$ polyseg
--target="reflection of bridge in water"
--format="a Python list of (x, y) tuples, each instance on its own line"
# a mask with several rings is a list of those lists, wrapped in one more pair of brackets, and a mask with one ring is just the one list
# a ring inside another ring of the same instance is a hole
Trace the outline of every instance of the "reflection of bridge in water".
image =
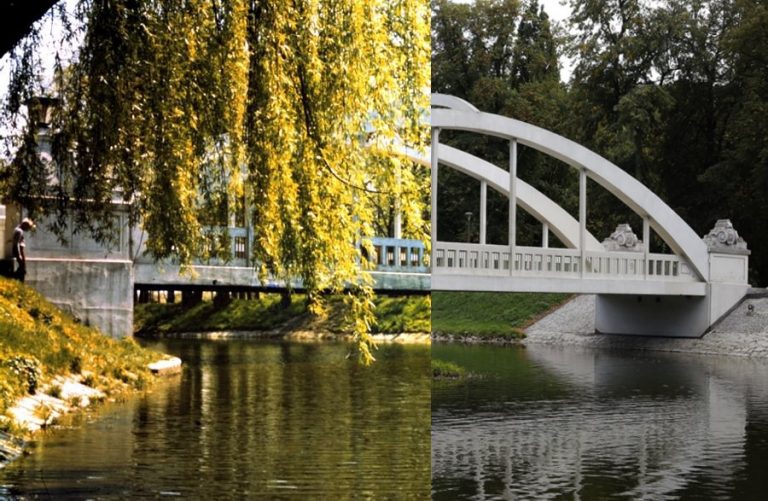
[[(597, 293), (596, 330), (609, 333), (698, 337), (739, 302), (747, 292), (748, 250), (728, 221), (720, 221), (703, 240), (658, 196), (611, 162), (578, 144), (554, 133), (517, 120), (482, 112), (463, 100), (435, 93), (432, 97), (432, 215), (431, 228), (438, 229), (438, 167), (445, 166), (480, 180), (479, 240), (476, 244), (440, 241), (435, 230), (432, 235), (433, 263), (432, 289), (436, 290)], [(579, 213), (578, 221), (553, 201), (518, 177), (518, 144), (532, 148), (563, 162), (579, 172)], [(620, 200), (643, 221), (642, 239), (638, 238), (627, 225), (622, 225), (602, 243), (587, 231), (587, 179), (593, 180)], [(505, 170), (472, 155), (439, 143), (441, 130), (461, 131), (500, 138), (509, 141), (509, 169)], [(509, 206), (508, 241), (507, 245), (491, 245), (486, 240), (488, 186), (507, 197)], [(542, 223), (542, 247), (520, 246), (517, 242), (517, 214), (518, 206)], [(669, 254), (649, 252), (652, 230), (673, 252)], [(566, 248), (550, 248), (549, 232), (553, 232)]]
[[(537, 384), (538, 379), (512, 381), (495, 379), (492, 373), (458, 392), (458, 401), (452, 401), (448, 390), (433, 390), (432, 453), (433, 480), (435, 499), (447, 499), (446, 494), (452, 491), (454, 498), (491, 499), (577, 499), (606, 498), (617, 495), (631, 499), (678, 499), (681, 492), (698, 488), (712, 498), (726, 498), (746, 468), (763, 465), (760, 458), (750, 457), (749, 441), (766, 437), (749, 437), (750, 427), (767, 419), (766, 407), (754, 408), (754, 402), (765, 398), (764, 380), (768, 366), (729, 359), (656, 354), (640, 356), (618, 352), (568, 350), (532, 345), (525, 350), (526, 361), (555, 379), (561, 390), (557, 395), (546, 389), (533, 389), (518, 399), (513, 392)], [(472, 398), (495, 399), (470, 409)], [(510, 385), (520, 389), (494, 390), (493, 386)]]

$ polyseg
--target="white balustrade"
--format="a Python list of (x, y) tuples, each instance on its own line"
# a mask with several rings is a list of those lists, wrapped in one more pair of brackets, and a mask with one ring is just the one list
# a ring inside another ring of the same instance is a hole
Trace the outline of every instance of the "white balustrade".
[[(579, 278), (581, 274), (581, 252), (576, 249), (567, 249), (528, 247), (516, 246), (514, 258), (514, 271), (510, 273), (509, 247), (502, 245), (483, 245), (467, 243), (438, 242), (434, 252), (433, 273), (438, 274), (534, 277), (550, 277)], [(648, 254), (647, 264), (643, 253), (633, 252), (601, 252), (587, 251), (584, 256), (584, 278), (613, 278), (629, 280), (684, 281), (698, 281), (687, 262), (676, 255), (666, 254)]]

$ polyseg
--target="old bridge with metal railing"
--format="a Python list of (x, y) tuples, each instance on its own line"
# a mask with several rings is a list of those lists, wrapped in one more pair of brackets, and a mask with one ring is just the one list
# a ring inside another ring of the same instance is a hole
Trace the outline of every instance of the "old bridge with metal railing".
[[(598, 332), (674, 336), (699, 336), (740, 301), (747, 292), (748, 250), (728, 220), (719, 221), (709, 235), (701, 238), (658, 196), (611, 162), (580, 145), (554, 133), (514, 119), (481, 112), (469, 103), (453, 96), (433, 94), (431, 115), (432, 137), (431, 163), (432, 177), (432, 290), (597, 293), (596, 326)], [(480, 226), (478, 243), (462, 243), (437, 240), (438, 168), (454, 169), (480, 180)], [(533, 148), (570, 165), (579, 172), (579, 218), (575, 219), (553, 201), (518, 177), (518, 144)], [(622, 225), (602, 243), (587, 231), (587, 178), (609, 191), (643, 219), (642, 237), (638, 238), (627, 225)], [(441, 130), (457, 130), (506, 139), (509, 145), (509, 169), (505, 170), (479, 158), (439, 142)], [(508, 245), (491, 245), (486, 242), (488, 186), (506, 196), (509, 204)], [(542, 223), (542, 243), (540, 247), (517, 245), (516, 213), (519, 206)], [(652, 253), (649, 249), (650, 231), (655, 232), (673, 252), (668, 254)], [(556, 235), (565, 248), (549, 248), (549, 232)]]
[[(182, 273), (178, 264), (170, 261), (156, 262), (140, 250), (134, 260), (134, 288), (141, 294), (150, 291), (166, 291), (171, 294), (175, 291), (198, 293), (204, 291), (232, 293), (237, 294), (255, 292), (285, 291), (289, 288), (300, 292), (303, 288), (302, 280), (293, 280), (289, 283), (275, 279), (261, 280), (256, 271), (255, 263), (250, 259), (252, 231), (241, 227), (228, 228), (231, 259), (224, 261), (195, 262), (188, 273)], [(374, 252), (371, 260), (375, 266), (370, 272), (375, 290), (380, 293), (413, 294), (425, 294), (430, 291), (429, 272), (426, 262), (425, 244), (418, 240), (389, 237), (373, 237), (369, 240)]]
[[(65, 236), (66, 245), (45, 229), (45, 221), (38, 221), (38, 231), (27, 233), (28, 265), (27, 282), (58, 306), (115, 338), (130, 335), (132, 331), (134, 300), (144, 298), (152, 291), (162, 291), (176, 299), (176, 292), (186, 293), (191, 300), (196, 300), (206, 291), (224, 295), (266, 292), (283, 292), (289, 289), (300, 291), (304, 287), (300, 280), (282, 281), (274, 279), (262, 281), (256, 272), (256, 264), (251, 259), (254, 229), (246, 225), (226, 227), (230, 248), (230, 259), (193, 262), (186, 273), (181, 273), (179, 264), (169, 260), (157, 262), (145, 253), (144, 239), (141, 230), (129, 226), (127, 205), (117, 196), (113, 202), (113, 216), (117, 230), (113, 244), (107, 247), (81, 234), (74, 234), (72, 224), (65, 225), (71, 233)], [(373, 269), (369, 271), (373, 280), (373, 287), (378, 293), (425, 294), (431, 290), (424, 242), (401, 238), (399, 214), (395, 214), (393, 237), (375, 237), (371, 239)], [(0, 219), (5, 219), (0, 227), (4, 250), (3, 269), (7, 272), (11, 265), (11, 236), (15, 227), (26, 214), (17, 206), (0, 207)], [(38, 155), (45, 161), (51, 161), (51, 129), (41, 122), (37, 135)], [(224, 228), (208, 228), (214, 233), (224, 233)], [(57, 183), (57, 176), (52, 172), (50, 182)], [(238, 220), (230, 213), (231, 224)]]

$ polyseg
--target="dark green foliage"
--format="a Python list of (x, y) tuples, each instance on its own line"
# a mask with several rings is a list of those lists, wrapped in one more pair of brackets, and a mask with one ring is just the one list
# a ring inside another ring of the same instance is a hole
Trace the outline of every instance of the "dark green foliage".
[(460, 366), (454, 363), (432, 358), (431, 362), (431, 366), (434, 379), (456, 379), (466, 376), (466, 370)]
[[(456, 95), (469, 100), (481, 110), (513, 117), (565, 134), (563, 117), (568, 115), (566, 87), (560, 82), (557, 61), (557, 44), (546, 13), (536, 0), (524, 2), (496, 0), (468, 5), (459, 5), (444, 1), (433, 3), (433, 55), (432, 90)], [(479, 241), (479, 182), (443, 167), (439, 172), (438, 187), (438, 239), (448, 241)], [(518, 160), (518, 176), (575, 212), (578, 203), (574, 172), (562, 163), (532, 150), (520, 146)], [(466, 151), (507, 170), (509, 166), (509, 145), (507, 141), (472, 134), (442, 131), (440, 141)], [(508, 202), (504, 196), (489, 189), (487, 212), (487, 243), (504, 244), (508, 242)], [(517, 243), (524, 245), (538, 245), (541, 237), (541, 225), (519, 209)], [(473, 212), (468, 222), (466, 212)]]

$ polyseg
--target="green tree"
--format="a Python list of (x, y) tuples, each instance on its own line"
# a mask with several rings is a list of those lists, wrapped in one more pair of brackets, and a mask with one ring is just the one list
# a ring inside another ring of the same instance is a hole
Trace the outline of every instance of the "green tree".
[[(489, 1), (470, 4), (457, 4), (445, 0), (434, 3), (432, 24), (433, 62), (432, 91), (449, 93), (467, 99), (484, 112), (498, 113), (562, 132), (567, 95), (564, 85), (560, 82), (557, 55), (559, 43), (552, 30), (546, 13), (536, 0), (531, 0), (522, 5), (512, 1)], [(438, 239), (463, 241), (469, 238), (476, 241), (479, 234), (479, 183), (443, 167), (438, 184), (439, 201)], [(573, 177), (565, 165), (529, 149), (519, 148), (519, 176), (568, 206), (573, 205), (571, 182)], [(440, 140), (493, 163), (503, 169), (508, 169), (509, 143), (494, 138), (470, 134), (442, 131)], [(487, 243), (505, 244), (508, 240), (508, 200), (498, 194), (489, 192)], [(531, 217), (518, 211), (519, 243), (538, 244), (540, 236), (540, 225)], [(465, 213), (472, 212), (469, 230)]]

